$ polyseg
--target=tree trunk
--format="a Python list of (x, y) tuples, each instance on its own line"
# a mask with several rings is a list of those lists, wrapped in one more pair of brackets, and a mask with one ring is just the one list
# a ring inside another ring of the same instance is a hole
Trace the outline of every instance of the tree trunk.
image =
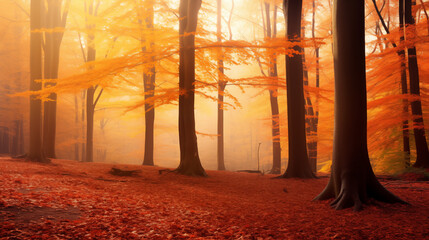
[[(154, 107), (146, 103), (145, 106), (145, 149), (144, 156), (143, 165), (154, 166), (154, 125), (155, 111)], [(150, 70), (153, 74), (151, 75), (144, 73), (144, 79), (145, 83), (144, 86), (146, 92), (152, 92), (148, 94), (145, 94), (145, 100), (153, 96), (155, 76), (155, 67)]]
[(179, 10), (179, 32), (180, 36), (179, 40), (180, 48), (179, 81), (180, 94), (179, 99), (179, 131), (180, 153), (180, 164), (176, 171), (181, 174), (199, 176), (205, 176), (207, 175), (201, 164), (198, 153), (197, 140), (195, 129), (195, 123), (194, 104), (195, 96), (194, 92), (195, 88), (194, 84), (195, 82), (195, 33), (197, 25), (198, 13), (201, 6), (201, 0), (181, 0)]
[[(303, 74), (302, 55), (296, 54), (292, 56), (286, 55), (286, 78), (287, 88), (288, 128), (289, 150), (289, 158), (287, 170), (285, 172), (282, 176), (286, 178), (290, 177), (305, 178), (314, 178), (315, 176), (312, 171), (308, 158), (306, 145), (305, 122), (305, 107), (303, 85)], [(294, 41), (295, 38), (300, 38), (301, 34), (301, 22), (302, 0), (288, 1), (284, 0), (285, 17), (287, 15), (287, 37), (290, 41)], [(302, 48), (297, 45), (292, 48), (297, 52), (302, 53)]]
[[(307, 141), (308, 155), (311, 168), (314, 174), (317, 172), (317, 167), (316, 169), (317, 164), (316, 160), (317, 150), (315, 147), (317, 147), (317, 142), (315, 146), (315, 130), (316, 124), (313, 122), (317, 120), (316, 119), (313, 106), (311, 99), (310, 93), (306, 90), (304, 90), (305, 102), (306, 130)], [(303, 78), (304, 86), (308, 87), (309, 85), (308, 71), (306, 65), (305, 54), (305, 50), (303, 47), (302, 51), (303, 71)], [(305, 38), (305, 26), (302, 26), (302, 38)]]
[[(280, 174), (281, 168), (281, 151), (280, 138), (279, 109), (277, 95), (278, 95), (278, 91), (277, 87), (271, 87), (275, 89), (269, 90), (271, 111), (272, 125), (272, 138), (273, 160), (273, 164), (270, 173), (275, 174)], [(277, 6), (274, 7), (273, 22), (273, 27), (271, 27), (270, 4), (271, 3), (265, 2), (266, 29), (266, 37), (269, 39), (276, 38), (277, 30)], [(278, 79), (277, 67), (276, 54), (270, 54), (269, 59), (269, 77), (273, 79)]]
[[(403, 117), (404, 119), (402, 123), (403, 145), (404, 159), (405, 167), (410, 167), (410, 149), (409, 134), (408, 111), (409, 106), (408, 99), (403, 98)], [(398, 53), (401, 60), (401, 91), (403, 95), (409, 94), (408, 93), (407, 75), (406, 70), (406, 60), (405, 51), (400, 43), (401, 49)], [(400, 39), (401, 44), (404, 40), (404, 0), (399, 0), (399, 15)]]
[[(85, 149), (86, 153), (85, 161), (88, 162), (93, 162), (93, 140), (94, 118), (94, 112), (95, 108), (94, 103), (94, 99), (95, 87), (91, 87), (87, 89), (86, 94), (86, 117), (87, 121), (86, 128), (86, 145)], [(94, 47), (93, 46), (94, 36), (89, 36), (89, 42), (93, 45), (88, 47), (87, 60), (88, 62), (95, 61), (96, 57), (96, 51)]]
[(13, 123), (13, 129), (14, 127), (12, 138), (11, 155), (14, 156), (18, 156), (19, 154), (19, 129), (20, 125), (19, 124), (19, 120), (14, 120)]
[(5, 154), (9, 154), (10, 152), (10, 145), (9, 138), (10, 132), (8, 127), (0, 127), (0, 153)]
[[(30, 91), (36, 91), (41, 90), (43, 83), (36, 81), (42, 79), (42, 33), (36, 31), (42, 28), (41, 22), (42, 0), (31, 0), (30, 19), (30, 27), (31, 31), (30, 36)], [(44, 157), (42, 146), (42, 101), (33, 95), (30, 95), (30, 146), (28, 155), (28, 159), (32, 161), (43, 162), (49, 162), (49, 160)]]
[(25, 149), (24, 132), (24, 120), (21, 118), (19, 121), (19, 155), (21, 155), (25, 153)]
[[(315, 111), (311, 125), (312, 135), (314, 139), (308, 144), (309, 152), (309, 158), (311, 167), (313, 172), (317, 174), (317, 154), (318, 138), (317, 140), (318, 132), (318, 127), (319, 105), (318, 107), (319, 101), (319, 93), (317, 93), (315, 99), (314, 109)], [(320, 76), (319, 69), (320, 71), (319, 56), (319, 48), (316, 44), (315, 46), (316, 64), (315, 68), (316, 68), (316, 87), (318, 90), (319, 86), (319, 82)], [(312, 20), (312, 36), (315, 42), (315, 8), (315, 0), (313, 0), (312, 5), (313, 5)]]
[[(86, 126), (87, 126), (86, 131), (86, 145), (85, 150), (86, 154), (85, 161), (88, 162), (93, 162), (93, 140), (94, 118), (94, 113), (95, 109), (94, 96), (96, 87), (92, 86), (86, 90), (86, 117), (87, 121)], [(94, 34), (92, 32), (88, 37), (88, 44), (86, 62), (92, 62), (96, 60), (95, 38)], [(94, 6), (94, 1), (91, 1), (89, 8), (87, 12), (90, 16), (96, 17), (98, 8), (100, 1), (97, 2), (96, 6)], [(94, 30), (95, 26), (95, 23), (87, 23), (89, 30)]]
[[(224, 70), (223, 53), (223, 49), (218, 50), (222, 52), (218, 58), (218, 95), (217, 130), (218, 137), (217, 138), (217, 170), (225, 170), (224, 155), (224, 102), (223, 104), (224, 98), (224, 92), (226, 85), (224, 78)], [(222, 40), (221, 36), (222, 34), (221, 28), (222, 16), (221, 11), (222, 13), (222, 0), (217, 0), (217, 40), (220, 44)]]
[[(226, 84), (220, 80), (219, 79), (218, 86), (218, 117), (217, 122), (218, 120), (217, 131), (218, 136), (217, 139), (217, 156), (218, 170), (226, 170), (224, 160), (224, 108), (223, 110), (224, 105), (223, 100), (224, 102), (224, 89), (225, 91)], [(223, 73), (223, 66), (222, 68), (222, 75)]]
[(83, 139), (85, 135), (85, 108), (86, 90), (82, 91), (82, 96), (81, 109), (81, 113), (82, 131), (82, 141), (81, 146), (82, 150), (81, 155), (81, 161), (84, 162), (85, 162), (86, 154), (85, 147), (86, 149), (86, 142), (83, 141)]
[(362, 203), (367, 203), (370, 198), (389, 203), (404, 202), (385, 189), (377, 180), (372, 170), (369, 159), (367, 145), (367, 119), (365, 53), (365, 25), (364, 12), (365, 2), (361, 0), (352, 1), (346, 0), (334, 0), (333, 27), (333, 46), (335, 77), (335, 124), (333, 154), (333, 160), (330, 181), (324, 190), (316, 199), (323, 200), (331, 198), (336, 198), (331, 204), (335, 209), (341, 209), (352, 207), (357, 211), (362, 209)]
[[(79, 131), (75, 131), (75, 135), (74, 158), (76, 161), (79, 161), (79, 136), (78, 132)], [(76, 130), (79, 125), (79, 117), (78, 100), (77, 95), (74, 96), (75, 110), (75, 120)]]
[[(153, 104), (145, 103), (145, 151), (144, 156), (143, 165), (154, 166), (154, 126), (155, 110)], [(155, 63), (151, 63), (153, 64), (149, 71), (149, 72), (143, 74), (143, 78), (145, 95), (145, 99), (146, 101), (154, 96), (155, 86), (155, 78), (156, 74)], [(145, 19), (145, 27), (149, 30), (153, 30), (154, 26), (154, 19), (153, 2), (151, 1), (150, 8), (146, 9), (148, 15)], [(146, 52), (148, 47), (152, 47), (154, 43), (148, 41), (141, 51)]]
[[(45, 32), (44, 62), (44, 79), (48, 81), (45, 85), (45, 87), (53, 86), (56, 84), (50, 81), (58, 78), (59, 56), (59, 53), (62, 36), (62, 34), (57, 32), (49, 32)], [(43, 147), (45, 156), (49, 158), (55, 158), (55, 146), (56, 124), (56, 113), (57, 97), (56, 93), (52, 93), (48, 98), (49, 100), (44, 102), (43, 138)], [(61, 0), (52, 0), (50, 1), (46, 1), (46, 9), (44, 21), (45, 28), (51, 30), (61, 27), (61, 4)]]
[(91, 87), (87, 89), (87, 95), (86, 106), (87, 120), (86, 137), (87, 135), (86, 144), (86, 156), (85, 161), (88, 162), (93, 162), (93, 139), (94, 119), (94, 106), (93, 101), (94, 103), (94, 98), (95, 88)]
[[(411, 102), (411, 107), (413, 116), (413, 120), (414, 134), (416, 147), (417, 157), (416, 161), (413, 166), (421, 168), (429, 168), (429, 152), (427, 143), (425, 135), (425, 130), (423, 118), (422, 113), (422, 105), (420, 99)], [(420, 90), (419, 81), (420, 83), (418, 65), (416, 52), (416, 48), (417, 47), (413, 46), (408, 49), (408, 64), (410, 83), (410, 94), (416, 96), (420, 96)], [(415, 27), (415, 23), (414, 19), (412, 15), (412, 0), (404, 0), (405, 4), (404, 8), (405, 12), (406, 36), (408, 41), (411, 41), (416, 32)]]

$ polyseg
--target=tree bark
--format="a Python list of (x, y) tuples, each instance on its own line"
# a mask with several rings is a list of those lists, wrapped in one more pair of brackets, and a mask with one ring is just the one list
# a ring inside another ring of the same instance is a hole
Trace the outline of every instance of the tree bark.
[(18, 156), (19, 154), (19, 121), (21, 120), (14, 120), (13, 123), (13, 133), (12, 137), (11, 154), (13, 156)]
[[(218, 133), (217, 142), (217, 170), (225, 170), (224, 153), (224, 102), (223, 104), (224, 98), (224, 91), (226, 86), (226, 82), (224, 79), (224, 70), (223, 53), (223, 49), (220, 49), (221, 53), (218, 57), (218, 94), (217, 129), (217, 135)], [(222, 41), (221, 37), (222, 33), (221, 28), (222, 16), (221, 11), (222, 13), (222, 0), (217, 0), (217, 40), (220, 44)]]
[[(31, 0), (30, 19), (30, 27), (31, 31), (30, 36), (30, 91), (36, 91), (41, 90), (43, 83), (36, 81), (42, 79), (42, 33), (36, 31), (42, 28), (41, 20), (42, 21), (42, 0)], [(44, 156), (42, 146), (42, 102), (34, 95), (30, 95), (30, 146), (28, 155), (28, 159), (32, 161), (43, 162), (49, 162), (49, 160)]]
[[(86, 145), (85, 149), (86, 153), (85, 161), (88, 162), (93, 162), (93, 139), (94, 119), (94, 106), (93, 101), (94, 103), (94, 98), (95, 88), (91, 87), (87, 89), (86, 110), (86, 118), (87, 122), (86, 133)], [(95, 50), (94, 53), (95, 55)]]
[(84, 162), (85, 162), (86, 154), (85, 147), (86, 149), (86, 142), (83, 141), (83, 139), (85, 135), (85, 108), (86, 90), (82, 91), (81, 113), (82, 131), (82, 137), (81, 150), (82, 148), (81, 155), (81, 161)]
[[(79, 136), (78, 132), (79, 131), (75, 131), (75, 135), (74, 158), (76, 161), (79, 161)], [(78, 100), (77, 95), (74, 96), (75, 110), (75, 123), (76, 127), (79, 126), (79, 117)], [(77, 128), (75, 129), (77, 130)]]
[[(45, 33), (44, 62), (44, 79), (48, 81), (45, 85), (45, 87), (55, 86), (55, 83), (50, 81), (58, 78), (59, 59), (60, 49), (63, 33), (55, 31), (49, 31)], [(49, 158), (55, 158), (56, 117), (57, 97), (57, 93), (52, 93), (48, 98), (49, 100), (44, 102), (43, 138), (43, 147), (45, 156)], [(62, 19), (61, 14), (61, 10), (62, 0), (50, 0), (46, 2), (46, 9), (44, 21), (45, 29), (54, 30), (57, 28), (65, 28), (65, 19)]]
[[(88, 162), (93, 162), (93, 140), (94, 118), (94, 109), (95, 111), (94, 101), (95, 87), (91, 86), (93, 87), (88, 88), (86, 92), (86, 118), (87, 122), (86, 133), (86, 145), (85, 150), (86, 154), (85, 161)], [(94, 38), (93, 34), (89, 36), (89, 41), (90, 43), (88, 49), (87, 56), (87, 60), (88, 62), (95, 61), (96, 57), (96, 51), (93, 45)]]
[[(305, 102), (306, 129), (307, 145), (309, 162), (313, 173), (317, 173), (317, 167), (316, 169), (317, 164), (316, 159), (317, 151), (316, 146), (317, 148), (317, 142), (315, 145), (315, 131), (316, 123), (315, 125), (316, 118), (310, 94), (307, 90), (304, 90)], [(305, 54), (305, 50), (303, 47), (302, 51), (303, 71), (304, 80), (303, 78), (304, 86), (308, 87), (309, 85), (308, 71), (306, 65)], [(305, 38), (305, 25), (302, 28), (302, 38)]]
[[(154, 128), (155, 110), (153, 105), (145, 103), (145, 151), (144, 156), (143, 165), (154, 166)], [(145, 100), (146, 100), (154, 96), (155, 82), (155, 67), (151, 68), (151, 69), (149, 74), (144, 73), (144, 86), (146, 94), (145, 95)]]
[[(143, 165), (154, 166), (154, 126), (155, 110), (153, 104), (145, 103), (145, 151), (144, 156)], [(156, 74), (155, 63), (151, 63), (153, 64), (147, 73), (143, 73), (143, 77), (145, 96), (146, 101), (154, 96), (155, 86), (155, 80)], [(151, 7), (145, 10), (147, 12), (148, 16), (145, 17), (145, 27), (150, 30), (153, 30), (154, 26), (154, 20), (153, 1), (150, 2)], [(143, 47), (142, 51), (146, 52), (148, 47), (145, 46), (153, 47), (154, 42), (149, 42)], [(142, 39), (146, 42), (147, 40)]]
[(5, 154), (9, 154), (10, 152), (10, 142), (9, 138), (10, 134), (10, 131), (8, 127), (0, 127), (0, 153)]
[(323, 200), (331, 198), (336, 198), (330, 205), (336, 209), (342, 209), (352, 207), (357, 211), (362, 209), (362, 204), (367, 203), (370, 198), (389, 203), (404, 202), (384, 188), (377, 180), (370, 165), (367, 146), (367, 115), (366, 92), (365, 47), (365, 25), (364, 12), (365, 2), (361, 0), (352, 1), (346, 0), (334, 0), (333, 27), (333, 45), (335, 80), (335, 122), (333, 154), (333, 160), (330, 181), (324, 190), (316, 199)]
[[(277, 94), (278, 96), (278, 90), (275, 86), (274, 89), (269, 90), (271, 111), (272, 125), (272, 134), (273, 164), (270, 173), (275, 174), (280, 174), (281, 168), (281, 154), (279, 116), (279, 110)], [(266, 36), (268, 39), (275, 38), (277, 33), (277, 19), (277, 6), (274, 7), (273, 23), (271, 28), (270, 3), (265, 2), (266, 31)], [(269, 68), (268, 73), (270, 78), (274, 79), (278, 79), (277, 66), (276, 55), (270, 53), (269, 60)]]
[[(429, 152), (427, 143), (425, 135), (425, 129), (422, 112), (422, 105), (420, 99), (411, 102), (411, 108), (413, 116), (413, 128), (415, 140), (416, 147), (417, 157), (416, 161), (413, 166), (420, 168), (429, 168)], [(417, 59), (416, 48), (417, 47), (413, 46), (407, 49), (408, 53), (408, 65), (410, 84), (410, 94), (420, 97), (420, 84), (418, 64)], [(408, 41), (412, 40), (416, 34), (414, 17), (412, 15), (412, 0), (404, 0), (405, 4), (404, 6), (405, 14), (406, 33), (406, 37)]]
[[(289, 156), (288, 165), (286, 170), (282, 177), (313, 178), (315, 177), (311, 169), (307, 153), (305, 127), (305, 106), (303, 84), (303, 73), (302, 54), (295, 54), (291, 56), (286, 55), (286, 72), (287, 94), (288, 122)], [(291, 41), (300, 40), (301, 32), (301, 22), (302, 0), (284, 0), (285, 17), (287, 15), (287, 38)], [(297, 45), (292, 48), (297, 52), (302, 53), (302, 48)]]
[[(217, 142), (217, 156), (218, 170), (226, 170), (225, 166), (224, 157), (224, 108), (223, 110), (224, 105), (223, 100), (224, 102), (224, 92), (226, 84), (222, 83), (223, 82), (218, 82), (218, 115), (217, 135), (218, 133)], [(223, 71), (223, 66), (222, 69)]]
[[(410, 150), (409, 131), (408, 112), (409, 104), (408, 99), (404, 98), (403, 101), (403, 115), (404, 119), (402, 123), (403, 146), (404, 158), (404, 166), (409, 168), (410, 164), (410, 155), (411, 151)], [(406, 60), (405, 51), (401, 43), (400, 45), (402, 49), (397, 52), (401, 60), (401, 65), (400, 63), (401, 71), (401, 93), (406, 96), (408, 93), (407, 75), (406, 70)], [(400, 43), (404, 41), (404, 0), (399, 0), (399, 16), (400, 38)]]
[[(86, 146), (85, 150), (86, 154), (85, 161), (88, 162), (93, 162), (93, 140), (94, 118), (94, 113), (95, 109), (94, 96), (96, 89), (96, 87), (92, 86), (87, 89), (86, 94), (86, 117), (87, 121), (86, 126), (87, 126), (86, 131)], [(95, 38), (94, 34), (90, 33), (88, 36), (88, 44), (86, 62), (92, 62), (96, 60)], [(94, 6), (94, 2), (92, 0), (87, 13), (93, 17), (97, 16), (97, 12), (100, 1), (97, 2), (96, 6)], [(87, 23), (88, 30), (94, 30), (95, 26), (95, 23)]]
[(179, 102), (179, 131), (180, 153), (180, 162), (179, 166), (175, 171), (181, 174), (196, 176), (205, 176), (207, 175), (201, 164), (198, 152), (197, 139), (195, 129), (195, 116), (194, 112), (195, 88), (195, 33), (197, 25), (198, 13), (201, 6), (201, 0), (181, 0), (179, 10), (179, 37), (180, 51), (179, 78), (179, 87), (180, 91)]
[(21, 155), (25, 153), (25, 147), (24, 126), (24, 121), (21, 115), (21, 119), (19, 121), (19, 155)]
[[(317, 138), (318, 134), (319, 106), (319, 93), (317, 93), (315, 98), (315, 105), (314, 103), (315, 111), (314, 118), (311, 125), (314, 141), (309, 143), (309, 157), (311, 166), (314, 173), (317, 173), (317, 159), (318, 151), (317, 153), (318, 140)], [(316, 66), (315, 65), (316, 71), (315, 75), (316, 79), (316, 87), (318, 90), (319, 86), (320, 76), (319, 51), (319, 47), (315, 44)], [(312, 5), (313, 9), (312, 16), (312, 36), (315, 42), (315, 15), (316, 11), (315, 0), (313, 0)]]

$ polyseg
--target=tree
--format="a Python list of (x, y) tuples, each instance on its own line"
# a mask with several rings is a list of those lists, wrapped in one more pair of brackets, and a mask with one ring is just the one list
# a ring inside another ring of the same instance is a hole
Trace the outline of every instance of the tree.
[(362, 204), (367, 203), (370, 198), (389, 203), (404, 202), (384, 188), (377, 180), (370, 165), (367, 144), (367, 116), (366, 93), (365, 46), (365, 36), (364, 1), (334, 0), (333, 27), (333, 45), (335, 80), (335, 123), (333, 157), (330, 180), (323, 192), (315, 198), (321, 200), (336, 198), (331, 204), (335, 209), (341, 209), (352, 207), (357, 211), (362, 209)]
[[(425, 130), (423, 118), (422, 113), (422, 107), (421, 100), (415, 100), (411, 102), (411, 107), (413, 116), (414, 134), (416, 147), (417, 157), (416, 161), (413, 166), (423, 168), (429, 168), (429, 152), (427, 143), (425, 135)], [(413, 44), (413, 46), (407, 48), (408, 56), (408, 65), (410, 84), (410, 94), (420, 97), (420, 84), (418, 64), (417, 59), (416, 48)], [(406, 30), (406, 37), (408, 41), (412, 40), (414, 37), (416, 32), (415, 27), (415, 21), (412, 15), (412, 0), (404, 0), (404, 6)]]
[[(407, 78), (406, 65), (405, 46), (401, 46), (404, 42), (404, 1), (400, 0), (399, 3), (398, 13), (400, 38), (399, 40), (401, 44), (397, 54), (401, 60), (400, 66), (401, 70), (401, 92), (404, 96), (408, 94), (408, 87)], [(408, 116), (409, 102), (407, 98), (403, 98), (402, 105), (403, 118), (402, 125), (402, 136), (404, 159), (404, 166), (409, 168), (410, 164), (410, 155), (409, 128)], [(379, 17), (381, 23), (387, 34), (390, 34), (389, 28), (386, 24), (383, 18), (375, 0), (373, 0), (374, 7)], [(399, 47), (391, 40), (391, 45), (395, 48)]]
[[(52, 80), (58, 79), (58, 75), (60, 48), (64, 32), (65, 31), (58, 31), (59, 28), (63, 29), (65, 28), (70, 0), (66, 1), (63, 13), (61, 15), (62, 0), (50, 0), (46, 2), (46, 11), (44, 15), (44, 27), (52, 31), (45, 32), (44, 37), (45, 41), (44, 42), (44, 79), (49, 81), (45, 85), (46, 88), (56, 84)], [(55, 158), (55, 146), (56, 124), (57, 93), (51, 93), (47, 101), (44, 102), (43, 134), (43, 148), (45, 156), (49, 158)]]
[[(227, 82), (224, 75), (224, 63), (223, 58), (222, 49), (220, 49), (221, 53), (218, 57), (218, 107), (217, 118), (218, 116), (217, 123), (217, 135), (218, 133), (217, 142), (217, 156), (218, 170), (225, 170), (224, 155), (224, 102), (223, 104), (224, 98), (224, 93)], [(222, 13), (222, 0), (217, 0), (217, 40), (220, 44), (222, 41), (222, 32), (221, 28), (222, 16), (221, 11)]]
[[(317, 171), (317, 148), (318, 144), (317, 140), (318, 130), (319, 112), (318, 107), (319, 99), (319, 95), (317, 92), (314, 107), (314, 111), (311, 103), (311, 99), (308, 97), (307, 101), (311, 107), (312, 112), (313, 111), (312, 117), (312, 121), (310, 123), (309, 129), (313, 138), (308, 144), (309, 159), (312, 170), (315, 174)], [(320, 75), (319, 52), (319, 47), (315, 39), (315, 21), (316, 7), (315, 0), (312, 0), (312, 38), (315, 43), (316, 67), (315, 65), (316, 71), (315, 77), (316, 79), (316, 88), (319, 88)]]
[[(42, 79), (42, 34), (39, 30), (42, 26), (42, 0), (31, 0), (30, 19), (30, 31), (31, 29), (30, 38), (30, 91), (37, 91), (42, 89), (42, 83), (38, 80)], [(35, 95), (30, 95), (30, 133), (28, 159), (32, 161), (43, 162), (49, 162), (49, 160), (44, 156), (42, 146), (42, 101)]]
[[(144, 165), (154, 166), (154, 161), (153, 157), (154, 153), (154, 126), (155, 110), (153, 104), (145, 103), (145, 148), (143, 164)], [(144, 94), (146, 102), (149, 99), (154, 97), (155, 85), (155, 78), (156, 74), (155, 63), (152, 63), (147, 72), (143, 72)], [(144, 28), (151, 30), (153, 30), (154, 26), (154, 13), (153, 9), (154, 1), (146, 1), (144, 13), (144, 20), (145, 24)], [(142, 48), (142, 52), (150, 52), (150, 50), (153, 46), (153, 40), (148, 40), (142, 39), (144, 44)]]
[[(94, 121), (94, 117), (95, 107), (103, 91), (102, 88), (96, 98), (94, 100), (95, 93), (99, 85), (88, 87), (86, 94), (86, 114), (87, 119), (86, 138), (86, 145), (85, 149), (86, 153), (85, 162), (93, 162), (93, 137)], [(95, 37), (94, 35), (95, 23), (87, 21), (87, 26), (88, 33), (87, 46), (87, 54), (85, 58), (85, 62), (92, 62), (96, 60)], [(95, 4), (95, 0), (91, 0), (90, 4), (88, 9), (85, 9), (86, 13), (93, 17), (97, 16), (100, 0)]]
[[(317, 130), (317, 121), (318, 121), (311, 98), (309, 91), (305, 89), (304, 91), (305, 101), (306, 131), (308, 155), (309, 160), (312, 171), (315, 173), (317, 172), (317, 141), (315, 138)], [(305, 48), (302, 48), (303, 73), (303, 82), (305, 87), (309, 87), (309, 80), (308, 71), (305, 60)], [(302, 39), (306, 38), (305, 37), (305, 25), (302, 26)], [(312, 27), (312, 33), (314, 39), (314, 27)], [(314, 12), (313, 13), (313, 22), (314, 20)], [(312, 10), (314, 11), (314, 6)], [(302, 18), (305, 19), (305, 17)]]
[(195, 91), (195, 34), (197, 26), (198, 14), (201, 4), (201, 0), (181, 0), (179, 8), (179, 52), (180, 56), (179, 71), (179, 88), (180, 92), (179, 99), (179, 132), (180, 154), (180, 162), (179, 166), (175, 171), (181, 174), (199, 176), (205, 176), (207, 175), (201, 164), (198, 153), (197, 139), (195, 129), (195, 116), (194, 111)]
[[(410, 152), (409, 131), (409, 127), (408, 118), (406, 117), (405, 118), (402, 123), (403, 147), (405, 167), (410, 167)], [(405, 51), (402, 47), (398, 52), (398, 54), (401, 59), (401, 93), (405, 95), (408, 94), (407, 74), (406, 71), (406, 60)], [(403, 43), (404, 39), (404, 0), (399, 0), (399, 14), (400, 42)], [(408, 115), (409, 110), (409, 106), (408, 99), (404, 98), (403, 101), (403, 107), (402, 109), (404, 116)]]
[[(273, 159), (273, 165), (270, 173), (279, 174), (281, 169), (281, 156), (280, 133), (279, 108), (277, 99), (278, 91), (277, 87), (272, 87), (274, 88), (269, 90), (271, 111), (272, 127), (272, 137)], [(277, 6), (274, 6), (273, 23), (271, 28), (270, 3), (265, 1), (266, 32), (266, 37), (269, 39), (276, 38), (277, 30)], [(276, 53), (269, 53), (269, 77), (274, 79), (278, 79)]]
[[(303, 85), (303, 73), (302, 54), (295, 54), (292, 56), (286, 55), (286, 73), (287, 95), (288, 132), (289, 156), (288, 165), (286, 170), (282, 177), (288, 178), (290, 177), (307, 178), (311, 178), (315, 177), (311, 169), (307, 153), (305, 127), (305, 107)], [(287, 37), (289, 41), (296, 42), (300, 40), (301, 32), (301, 24), (302, 0), (284, 0), (284, 5), (287, 28)], [(302, 49), (297, 43), (293, 48), (294, 51), (298, 53), (302, 53)]]

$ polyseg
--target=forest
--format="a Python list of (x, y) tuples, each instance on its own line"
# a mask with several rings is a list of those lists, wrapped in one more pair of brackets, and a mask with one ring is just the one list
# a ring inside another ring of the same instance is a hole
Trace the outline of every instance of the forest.
[(429, 1), (424, 0), (48, 0), (1, 0), (0, 5), (0, 73), (0, 239), (383, 239), (425, 239), (429, 234), (429, 153), (426, 128), (429, 124)]

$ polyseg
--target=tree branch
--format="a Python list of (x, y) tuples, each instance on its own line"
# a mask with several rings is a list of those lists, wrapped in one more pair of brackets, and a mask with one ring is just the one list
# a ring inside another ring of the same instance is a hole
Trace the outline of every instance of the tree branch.
[(233, 13), (234, 7), (234, 0), (232, 0), (232, 4), (229, 17), (228, 20), (228, 22), (227, 23), (230, 36), (230, 38), (228, 39), (232, 40), (232, 34), (231, 25), (231, 21)]
[[(372, 1), (374, 5), (374, 7), (379, 17), (381, 23), (387, 34), (390, 34), (390, 32), (386, 25), (384, 20), (379, 9), (378, 8), (375, 0), (372, 0)], [(391, 42), (392, 45), (395, 49), (397, 46), (392, 40)]]
[(104, 89), (102, 87), (94, 103), (93, 104), (93, 108), (95, 109), (96, 104), (97, 104), (100, 97), (103, 92)]

